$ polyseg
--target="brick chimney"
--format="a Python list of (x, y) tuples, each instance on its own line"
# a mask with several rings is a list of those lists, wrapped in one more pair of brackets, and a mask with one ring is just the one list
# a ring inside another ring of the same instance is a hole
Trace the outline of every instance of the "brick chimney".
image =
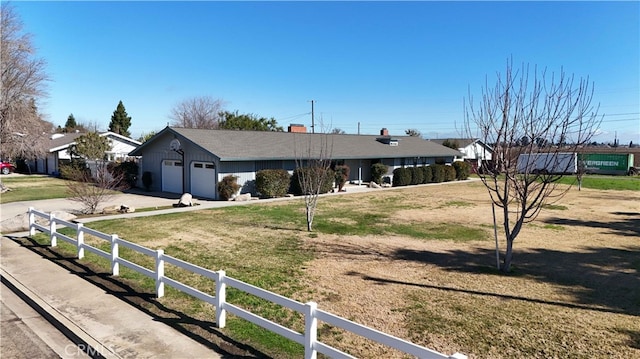
[(389, 136), (389, 132), (387, 128), (382, 128), (380, 132), (380, 135), (383, 136)]
[(300, 124), (290, 124), (288, 127), (288, 132), (295, 133), (307, 133), (306, 128), (304, 125)]

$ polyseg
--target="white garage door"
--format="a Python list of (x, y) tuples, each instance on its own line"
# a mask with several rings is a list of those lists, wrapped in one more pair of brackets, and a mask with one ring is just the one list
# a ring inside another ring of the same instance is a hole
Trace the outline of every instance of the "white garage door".
[(164, 160), (162, 168), (162, 192), (178, 193), (182, 193), (183, 189), (183, 165), (182, 161), (176, 160)]
[(193, 162), (191, 166), (191, 193), (194, 197), (215, 198), (216, 196), (216, 178), (215, 167), (213, 163), (205, 162)]

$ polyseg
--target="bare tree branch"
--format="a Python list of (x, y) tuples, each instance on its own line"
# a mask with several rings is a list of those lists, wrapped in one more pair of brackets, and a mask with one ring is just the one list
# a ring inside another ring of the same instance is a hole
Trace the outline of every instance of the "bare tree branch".
[(172, 126), (187, 128), (210, 129), (217, 129), (222, 118), (222, 113), (224, 109), (225, 102), (221, 99), (217, 99), (207, 96), (195, 97), (187, 99), (177, 104), (171, 111), (170, 117), (172, 121)]
[(50, 79), (45, 71), (46, 63), (43, 59), (35, 57), (36, 52), (31, 40), (31, 35), (23, 32), (23, 24), (11, 5), (6, 3), (0, 3), (0, 145), (0, 157), (31, 159), (44, 153), (48, 135), (53, 131), (53, 124), (43, 120), (38, 112), (37, 101), (46, 96), (46, 83)]
[(587, 144), (598, 129), (602, 118), (597, 115), (598, 107), (592, 105), (593, 87), (588, 78), (576, 80), (573, 76), (567, 76), (562, 69), (558, 74), (552, 74), (524, 65), (519, 69), (515, 69), (509, 60), (504, 75), (498, 73), (495, 86), (490, 86), (487, 79), (477, 106), (471, 95), (465, 105), (465, 129), (469, 137), (479, 137), (484, 143), (493, 145), (494, 151), (491, 161), (483, 163), (479, 170), (479, 175), (493, 202), (502, 209), (503, 223), (507, 243), (503, 271), (509, 271), (511, 267), (513, 242), (520, 232), (524, 224), (534, 220), (546, 204), (553, 203), (562, 197), (569, 187), (558, 187), (558, 181), (567, 174), (575, 172), (575, 163), (560, 160), (568, 153), (574, 157), (577, 149)]

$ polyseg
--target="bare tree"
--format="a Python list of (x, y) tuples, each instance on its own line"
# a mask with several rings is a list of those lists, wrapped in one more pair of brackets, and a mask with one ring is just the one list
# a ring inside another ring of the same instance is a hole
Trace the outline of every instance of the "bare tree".
[(70, 179), (67, 183), (67, 191), (71, 200), (79, 202), (83, 205), (82, 212), (89, 214), (96, 213), (99, 204), (109, 200), (116, 192), (127, 188), (126, 174), (121, 171), (109, 171), (109, 163), (105, 159), (105, 153), (111, 149), (111, 145), (108, 139), (94, 131), (76, 138), (76, 144), (71, 148), (72, 155), (81, 159), (74, 159), (72, 164), (64, 167), (62, 171), (65, 178)]
[(222, 99), (217, 99), (207, 96), (195, 97), (184, 100), (176, 105), (171, 111), (170, 117), (172, 121), (172, 125), (177, 127), (207, 129), (217, 129), (222, 118), (225, 103)]
[(324, 193), (328, 183), (330, 184), (333, 179), (331, 172), (332, 143), (329, 135), (323, 133), (321, 134), (294, 134), (294, 149), (296, 152), (296, 169), (293, 174), (296, 177), (305, 200), (307, 230), (312, 232), (312, 226), (318, 203), (319, 196)]
[(128, 188), (124, 172), (115, 172), (109, 171), (108, 164), (104, 161), (92, 161), (95, 165), (93, 170), (77, 167), (73, 168), (71, 172), (67, 172), (72, 178), (67, 183), (67, 191), (70, 200), (78, 202), (82, 204), (82, 212), (86, 214), (92, 214), (96, 213), (99, 205), (114, 196), (117, 192)]
[(43, 119), (38, 112), (37, 101), (46, 96), (45, 86), (49, 78), (45, 70), (46, 62), (42, 59), (35, 56), (36, 52), (31, 40), (31, 35), (23, 32), (23, 23), (10, 4), (3, 2), (0, 6), (0, 111), (0, 156), (5, 157), (30, 159), (44, 152), (48, 135), (53, 131), (53, 125)]
[[(494, 204), (502, 209), (503, 225), (506, 244), (502, 270), (510, 272), (513, 255), (513, 243), (525, 223), (533, 221), (544, 206), (560, 199), (569, 187), (557, 187), (558, 181), (571, 170), (571, 163), (559, 161), (567, 153), (575, 153), (578, 148), (588, 143), (597, 130), (602, 119), (597, 116), (598, 106), (592, 106), (593, 86), (588, 79), (575, 80), (573, 76), (568, 76), (562, 71), (549, 77), (546, 71), (539, 72), (535, 67), (531, 74), (528, 64), (515, 70), (509, 60), (504, 75), (498, 74), (495, 86), (490, 87), (487, 80), (482, 91), (482, 97), (476, 107), (471, 95), (465, 105), (465, 128), (469, 138), (478, 137), (485, 143), (494, 145), (492, 161), (484, 162), (478, 173)], [(565, 147), (548, 145), (552, 143), (567, 143)], [(522, 158), (532, 159), (522, 164)], [(543, 164), (532, 165), (541, 159)], [(523, 142), (524, 137), (533, 140)]]

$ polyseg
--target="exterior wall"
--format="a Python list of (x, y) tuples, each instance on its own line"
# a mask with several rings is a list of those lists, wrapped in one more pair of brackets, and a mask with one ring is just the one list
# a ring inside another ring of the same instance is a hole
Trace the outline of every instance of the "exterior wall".
[(129, 159), (128, 154), (137, 147), (111, 138), (109, 140), (111, 144), (111, 150), (106, 152), (107, 154), (107, 158), (109, 161), (120, 160), (124, 160)]
[(152, 177), (152, 182), (150, 188), (151, 191), (161, 191), (162, 187), (162, 164), (165, 159), (182, 160), (182, 156), (176, 152), (169, 149), (169, 143), (173, 137), (169, 135), (166, 135), (149, 144), (145, 149), (144, 155), (139, 162), (139, 175), (138, 186), (143, 187), (141, 179), (144, 172), (150, 172)]
[(372, 160), (346, 160), (345, 165), (349, 166), (350, 170), (350, 174), (348, 180), (349, 181), (353, 181), (357, 183), (359, 180), (364, 182), (371, 180), (371, 170)]
[(482, 145), (477, 142), (473, 142), (472, 144), (464, 148), (459, 149), (464, 155), (464, 159), (469, 160), (476, 160), (472, 162), (474, 162), (478, 165), (480, 165), (482, 161), (490, 161), (492, 158), (492, 153)]
[(256, 162), (222, 162), (217, 175), (218, 176), (217, 181), (221, 181), (226, 176), (230, 175), (237, 176), (237, 183), (242, 186), (239, 194), (248, 193), (256, 194), (255, 186)]

